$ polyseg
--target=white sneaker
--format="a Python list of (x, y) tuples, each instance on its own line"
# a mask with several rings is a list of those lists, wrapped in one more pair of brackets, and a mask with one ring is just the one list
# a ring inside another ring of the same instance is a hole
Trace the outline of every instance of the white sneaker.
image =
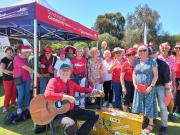
[(17, 109), (17, 114), (21, 114), (22, 113), (22, 109), (20, 108)]
[(113, 108), (113, 107), (112, 103), (109, 103), (109, 107), (112, 108)]
[(9, 110), (5, 109), (7, 108), (3, 108), (2, 112), (5, 113)]
[(105, 101), (102, 106), (105, 107), (106, 107), (108, 103), (109, 102)]

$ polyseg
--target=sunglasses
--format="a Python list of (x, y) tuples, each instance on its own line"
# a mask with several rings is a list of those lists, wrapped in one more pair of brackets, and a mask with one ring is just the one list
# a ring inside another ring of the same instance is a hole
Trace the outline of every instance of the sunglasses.
[(148, 50), (146, 49), (142, 50), (139, 50), (139, 52), (146, 52)]
[(120, 54), (122, 53), (118, 51), (116, 52), (114, 53), (116, 54)]
[(133, 53), (131, 54), (127, 54), (128, 57), (133, 56), (135, 56), (135, 54)]
[(180, 47), (175, 47), (175, 49), (180, 49)]

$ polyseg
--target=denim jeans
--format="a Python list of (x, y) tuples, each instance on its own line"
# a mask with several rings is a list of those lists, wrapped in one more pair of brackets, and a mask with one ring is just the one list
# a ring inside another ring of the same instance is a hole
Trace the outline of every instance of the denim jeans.
[(52, 78), (48, 77), (41, 77), (40, 80), (40, 94), (43, 94), (45, 90), (49, 80)]
[[(97, 112), (92, 111), (79, 108), (74, 108), (76, 109), (71, 110), (68, 112), (64, 114), (58, 115), (55, 119), (55, 123), (60, 122), (60, 124), (63, 128), (66, 135), (88, 135), (88, 134), (93, 127), (94, 125), (98, 120), (99, 116), (99, 115), (95, 113)], [(78, 120), (85, 121), (79, 129), (77, 129), (76, 122)]]
[(28, 109), (29, 109), (30, 101), (30, 85), (31, 81), (29, 80), (27, 80), (25, 81), (21, 84), (20, 85), (16, 85), (17, 90), (18, 92), (18, 96), (17, 101), (18, 109), (22, 109), (23, 108), (23, 104), (25, 108)]
[(118, 108), (122, 108), (122, 89), (121, 84), (116, 82), (112, 82), (112, 84), (115, 96), (115, 107)]
[(166, 104), (163, 102), (163, 99), (165, 95), (165, 87), (163, 86), (156, 86), (155, 88), (157, 92), (158, 101), (160, 108), (160, 112), (161, 122), (161, 126), (166, 127), (168, 126), (168, 112)]

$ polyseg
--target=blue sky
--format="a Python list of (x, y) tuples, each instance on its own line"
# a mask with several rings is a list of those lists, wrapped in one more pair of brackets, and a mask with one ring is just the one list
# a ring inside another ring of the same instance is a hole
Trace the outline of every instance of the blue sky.
[[(134, 11), (137, 6), (141, 4), (141, 5), (148, 4), (149, 7), (154, 10), (157, 10), (161, 16), (159, 22), (163, 23), (162, 24), (163, 30), (169, 32), (171, 35), (176, 34), (180, 34), (180, 0), (46, 0), (49, 4), (63, 15), (76, 21), (88, 27), (92, 27), (98, 15), (102, 15), (109, 12), (113, 13), (117, 12), (121, 12), (124, 17), (126, 18), (128, 13)], [(17, 2), (22, 0), (1, 0), (1, 2), (0, 6), (6, 6)]]

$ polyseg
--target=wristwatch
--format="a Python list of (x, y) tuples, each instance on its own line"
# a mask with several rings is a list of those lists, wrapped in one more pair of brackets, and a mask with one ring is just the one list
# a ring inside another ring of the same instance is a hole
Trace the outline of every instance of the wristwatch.
[(156, 87), (155, 86), (151, 84), (150, 87), (152, 88)]

